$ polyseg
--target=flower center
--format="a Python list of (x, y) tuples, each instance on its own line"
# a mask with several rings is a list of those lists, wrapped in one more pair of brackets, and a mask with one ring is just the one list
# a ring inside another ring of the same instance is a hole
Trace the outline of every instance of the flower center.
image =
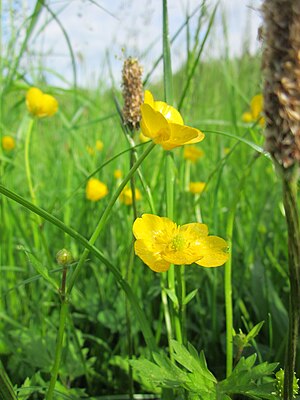
[(172, 250), (177, 251), (182, 251), (185, 246), (185, 240), (182, 234), (177, 234), (172, 238), (171, 245)]

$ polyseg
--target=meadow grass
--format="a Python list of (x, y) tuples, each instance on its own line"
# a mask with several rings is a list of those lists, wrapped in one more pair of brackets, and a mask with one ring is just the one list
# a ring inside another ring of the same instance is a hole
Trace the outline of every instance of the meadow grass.
[[(258, 334), (243, 351), (244, 357), (257, 352), (259, 361), (278, 362), (283, 368), (288, 321), (287, 235), (282, 202), (281, 184), (275, 173), (269, 156), (263, 150), (263, 131), (259, 125), (242, 123), (241, 115), (248, 109), (252, 96), (261, 92), (260, 56), (245, 54), (238, 58), (224, 58), (197, 63), (183, 102), (181, 96), (188, 66), (183, 66), (173, 77), (174, 105), (179, 104), (186, 124), (202, 130), (207, 136), (198, 146), (205, 154), (195, 164), (184, 160), (182, 147), (172, 150), (172, 163), (165, 170), (164, 150), (157, 145), (140, 166), (141, 178), (136, 173), (135, 182), (143, 197), (136, 204), (137, 214), (153, 213), (145, 188), (149, 186), (156, 214), (170, 217), (179, 224), (202, 220), (209, 228), (210, 233), (230, 240), (232, 247), (232, 280), (233, 327), (236, 333), (249, 333), (256, 324), (264, 322)], [(55, 398), (109, 398), (108, 395), (128, 393), (130, 385), (135, 393), (160, 393), (158, 386), (152, 385), (135, 369), (129, 373), (128, 352), (128, 315), (130, 315), (130, 336), (133, 358), (142, 357), (150, 359), (153, 348), (165, 349), (169, 345), (161, 294), (162, 281), (160, 275), (152, 271), (132, 254), (133, 208), (117, 201), (108, 215), (99, 236), (91, 243), (100, 253), (87, 253), (70, 298), (69, 311), (66, 315), (65, 334)], [(41, 88), (55, 96), (59, 103), (59, 111), (54, 117), (36, 120), (33, 127), (29, 156), (36, 205), (58, 219), (86, 239), (91, 237), (100, 218), (122, 181), (114, 178), (114, 171), (119, 168), (125, 177), (130, 168), (130, 150), (114, 100), (114, 95), (122, 105), (121, 93), (111, 90), (49, 87), (42, 83)], [(72, 253), (73, 261), (68, 267), (68, 280), (77, 266), (86, 244), (65, 232), (46, 218), (42, 219), (9, 197), (1, 195), (0, 358), (15, 388), (19, 388), (19, 398), (42, 399), (49, 384), (59, 320), (60, 297), (54, 285), (60, 288), (62, 271), (55, 258), (57, 252), (65, 247)], [(193, 294), (184, 311), (186, 331), (182, 334), (198, 351), (203, 350), (210, 370), (219, 381), (226, 377), (226, 331), (224, 282), (225, 268), (203, 268), (194, 264), (184, 268), (185, 292)], [(17, 145), (13, 151), (1, 153), (1, 184), (24, 199), (32, 201), (27, 182), (24, 154), (29, 118), (24, 97), (29, 86), (24, 82), (16, 81), (14, 74), (10, 86), (2, 92), (1, 131), (14, 137)], [(108, 185), (109, 194), (97, 202), (87, 200), (85, 190), (87, 181), (92, 175)], [(131, 305), (137, 302), (156, 340), (152, 349), (143, 336), (137, 309)], [(133, 294), (126, 313), (124, 287), (112, 272), (105, 259), (111, 263), (130, 286)], [(169, 181), (171, 173), (174, 177), (174, 204), (172, 212), (166, 200), (165, 184)], [(199, 197), (187, 191), (188, 181), (206, 181), (206, 189)], [(163, 82), (149, 86), (156, 99), (164, 99)], [(164, 289), (165, 301), (172, 305), (174, 292)], [(142, 144), (135, 149), (139, 158), (149, 144)], [(96, 140), (101, 140), (104, 146), (101, 151), (95, 150)], [(238, 347), (234, 347), (233, 359), (238, 356)], [(133, 268), (128, 279), (128, 264)], [(132, 372), (134, 384), (130, 384)]]

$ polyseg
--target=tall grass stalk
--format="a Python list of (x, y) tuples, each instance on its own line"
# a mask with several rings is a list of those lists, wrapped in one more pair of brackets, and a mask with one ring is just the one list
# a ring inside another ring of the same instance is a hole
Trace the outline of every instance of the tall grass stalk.
[[(165, 101), (172, 106), (174, 102), (173, 87), (173, 79), (171, 61), (171, 56), (169, 36), (168, 15), (168, 5), (167, 0), (163, 0), (162, 4), (163, 6), (163, 45), (164, 79), (164, 85)], [(166, 186), (166, 203), (167, 217), (173, 220), (174, 218), (174, 194), (175, 172), (175, 166), (172, 152), (168, 150), (165, 154), (166, 160), (165, 172)], [(176, 338), (182, 344), (182, 330), (178, 303), (176, 305), (172, 301), (171, 314), (171, 320), (173, 321)], [(168, 277), (168, 289), (176, 295), (176, 283), (174, 265), (171, 265), (167, 273)], [(178, 285), (182, 287), (182, 276), (177, 274), (178, 281)], [(169, 342), (170, 353), (172, 348)], [(168, 336), (168, 337), (172, 336), (171, 331)]]

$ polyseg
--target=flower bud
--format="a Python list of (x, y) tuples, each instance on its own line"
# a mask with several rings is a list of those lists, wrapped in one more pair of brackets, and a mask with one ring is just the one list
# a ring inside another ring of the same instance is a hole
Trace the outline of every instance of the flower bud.
[(62, 266), (66, 266), (70, 264), (73, 260), (72, 253), (64, 248), (63, 247), (56, 255), (56, 260), (58, 264)]

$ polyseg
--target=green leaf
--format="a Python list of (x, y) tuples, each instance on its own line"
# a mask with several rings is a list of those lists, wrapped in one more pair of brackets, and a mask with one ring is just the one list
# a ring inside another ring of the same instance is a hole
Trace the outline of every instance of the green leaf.
[(261, 321), (261, 322), (254, 326), (247, 335), (246, 337), (248, 342), (255, 338), (257, 336), (261, 329), (264, 324), (264, 321)]
[(168, 296), (174, 304), (176, 308), (177, 305), (177, 307), (179, 306), (179, 302), (174, 289), (171, 290), (171, 289), (164, 288), (164, 289)]
[(192, 291), (184, 298), (183, 303), (183, 305), (186, 305), (194, 298), (198, 291), (198, 289), (196, 289)]
[(0, 360), (0, 400), (16, 400), (17, 398), (14, 392), (11, 381), (7, 375), (5, 370)]
[(33, 254), (29, 252), (24, 249), (26, 255), (30, 263), (37, 272), (39, 274), (57, 290), (59, 289), (59, 286), (55, 279), (49, 276), (49, 273), (47, 268), (33, 256)]

